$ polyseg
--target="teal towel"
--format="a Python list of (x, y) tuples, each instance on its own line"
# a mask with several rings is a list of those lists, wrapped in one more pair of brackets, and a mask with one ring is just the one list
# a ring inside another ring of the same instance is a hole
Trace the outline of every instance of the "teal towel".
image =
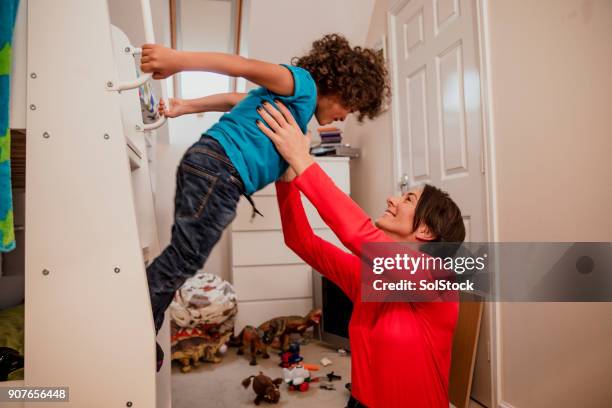
[(15, 246), (12, 199), (10, 156), (10, 136), (9, 121), (10, 89), (11, 49), (12, 36), (18, 7), (19, 0), (1, 0), (0, 5), (0, 251), (5, 252), (12, 250)]

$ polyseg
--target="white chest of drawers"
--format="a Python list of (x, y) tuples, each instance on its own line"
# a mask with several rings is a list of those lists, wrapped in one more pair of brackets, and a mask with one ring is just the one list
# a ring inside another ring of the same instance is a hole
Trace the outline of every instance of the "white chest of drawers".
[[(235, 328), (236, 334), (246, 325), (256, 326), (273, 317), (285, 315), (304, 315), (313, 307), (312, 268), (285, 246), (274, 184), (271, 184), (253, 196), (256, 206), (264, 215), (251, 220), (252, 208), (244, 196), (239, 204), (236, 218), (232, 224), (231, 246), (232, 250), (232, 272), (231, 279), (238, 296), (238, 314)], [(350, 195), (349, 159), (341, 157), (322, 157), (315, 160), (343, 191)], [(316, 234), (337, 245), (341, 246), (335, 235), (322, 220), (315, 209), (306, 198), (302, 196), (305, 210), (312, 227)]]

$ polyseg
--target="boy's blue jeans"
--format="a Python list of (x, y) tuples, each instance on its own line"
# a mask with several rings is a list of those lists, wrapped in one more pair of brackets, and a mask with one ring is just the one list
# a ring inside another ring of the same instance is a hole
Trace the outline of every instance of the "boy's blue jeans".
[(186, 151), (177, 169), (174, 217), (171, 242), (147, 269), (147, 275), (156, 332), (161, 328), (164, 318), (164, 313), (173, 299), (175, 293), (189, 277), (193, 276), (204, 264), (214, 246), (220, 238), (223, 230), (235, 219), (237, 204), (244, 191), (242, 180), (219, 143), (210, 137), (204, 136)]

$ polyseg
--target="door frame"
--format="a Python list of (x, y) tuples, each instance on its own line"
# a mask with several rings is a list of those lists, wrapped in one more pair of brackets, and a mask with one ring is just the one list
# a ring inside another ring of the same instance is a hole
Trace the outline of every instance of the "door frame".
[[(488, 80), (491, 76), (490, 47), (489, 4), (490, 0), (473, 0), (475, 8), (477, 29), (476, 33), (480, 84), (482, 131), (482, 150), (485, 181), (484, 186), (486, 214), (485, 219), (488, 242), (498, 242), (499, 238), (496, 184), (495, 147), (495, 142), (493, 122), (492, 90)], [(493, 407), (500, 408), (508, 408), (502, 399), (501, 368), (501, 315), (499, 302), (488, 302), (483, 306), (489, 308), (490, 326), (489, 334), (491, 346), (490, 350), (492, 398)], [(392, 78), (392, 94), (398, 95), (398, 80), (394, 66), (396, 58), (395, 46), (397, 42), (394, 27), (394, 16), (412, 0), (390, 0), (387, 12), (387, 35), (390, 41), (388, 50), (389, 68)], [(393, 161), (394, 192), (398, 190), (397, 183), (401, 177), (399, 139), (399, 103), (397, 98), (391, 98), (393, 145), (394, 152)]]

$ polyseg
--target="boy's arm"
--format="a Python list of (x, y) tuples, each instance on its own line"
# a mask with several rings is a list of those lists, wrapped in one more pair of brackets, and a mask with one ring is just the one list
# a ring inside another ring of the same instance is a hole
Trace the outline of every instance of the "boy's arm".
[(289, 70), (279, 65), (230, 54), (214, 52), (197, 52), (179, 51), (154, 44), (146, 44), (142, 46), (141, 67), (142, 72), (152, 72), (154, 79), (162, 79), (181, 71), (207, 71), (235, 77), (242, 77), (279, 95), (290, 96), (294, 94), (294, 83), (293, 76)]
[(166, 117), (171, 118), (187, 114), (209, 112), (225, 112), (229, 111), (247, 95), (246, 93), (231, 92), (229, 93), (216, 94), (196, 99), (183, 99), (171, 98), (167, 107), (164, 101), (160, 101), (160, 113), (163, 113)]
[(216, 94), (200, 98), (185, 100), (189, 108), (189, 113), (214, 112), (225, 112), (229, 111), (243, 99), (247, 94), (245, 93), (232, 92), (228, 93)]

